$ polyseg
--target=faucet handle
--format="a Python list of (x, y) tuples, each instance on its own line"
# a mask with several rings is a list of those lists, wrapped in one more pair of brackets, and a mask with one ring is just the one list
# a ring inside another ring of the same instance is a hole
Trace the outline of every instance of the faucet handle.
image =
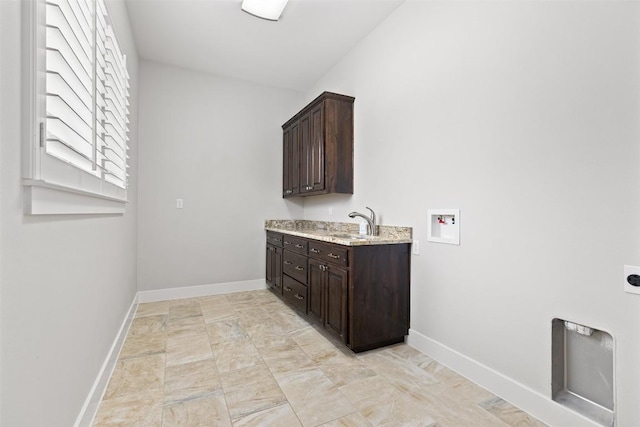
[(374, 211), (370, 207), (366, 207), (371, 213), (371, 218), (374, 225), (376, 225), (376, 215)]

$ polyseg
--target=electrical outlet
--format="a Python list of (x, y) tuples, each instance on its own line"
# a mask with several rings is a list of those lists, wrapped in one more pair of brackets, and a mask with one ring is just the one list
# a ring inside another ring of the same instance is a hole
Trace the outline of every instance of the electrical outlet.
[(183, 207), (183, 199), (176, 199), (176, 208), (178, 209), (182, 209)]
[(633, 278), (629, 279), (630, 276), (636, 275), (640, 275), (640, 267), (636, 266), (632, 266), (624, 265), (624, 288), (625, 292), (636, 294), (640, 294), (640, 286), (634, 286), (629, 282), (636, 283)]
[(412, 245), (412, 254), (415, 255), (419, 255), (420, 253), (420, 242), (417, 240), (413, 240)]

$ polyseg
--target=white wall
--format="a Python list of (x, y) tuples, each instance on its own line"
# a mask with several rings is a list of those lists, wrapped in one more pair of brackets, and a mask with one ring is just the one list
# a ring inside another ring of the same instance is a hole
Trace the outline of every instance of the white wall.
[(2, 395), (0, 424), (6, 426), (71, 426), (77, 417), (136, 292), (136, 198), (137, 58), (124, 4), (121, 0), (107, 2), (121, 43), (128, 58), (132, 86), (131, 107), (132, 164), (129, 202), (124, 216), (24, 216), (22, 207), (23, 189), (21, 182), (21, 111), (23, 104), (21, 62), (21, 2), (17, 0), (1, 0), (0, 4), (1, 52), (2, 64), (0, 110), (2, 154), (0, 169), (2, 203), (0, 211), (0, 240), (2, 268), (0, 272), (1, 295), (0, 318)]
[[(284, 202), (281, 197), (282, 163), (282, 124), (300, 108), (302, 94), (154, 63), (142, 60), (140, 71), (140, 131), (138, 257), (138, 286), (140, 291), (258, 279), (264, 278), (264, 220), (271, 218), (302, 218), (302, 201)], [(176, 209), (177, 198), (184, 199), (184, 209)]]
[[(415, 238), (421, 241), (421, 254), (412, 258), (412, 329), (545, 396), (550, 396), (550, 322), (555, 316), (610, 331), (616, 342), (616, 389), (619, 426), (640, 425), (637, 397), (640, 393), (640, 296), (623, 293), (623, 264), (640, 265), (639, 95), (640, 49), (640, 2), (406, 2), (306, 93), (308, 101), (325, 89), (355, 96), (355, 193), (353, 197), (333, 196), (306, 199), (304, 208), (306, 219), (345, 220), (348, 212), (370, 206), (379, 212), (384, 224), (414, 226)], [(428, 208), (461, 208), (461, 246), (427, 243), (426, 218)]]

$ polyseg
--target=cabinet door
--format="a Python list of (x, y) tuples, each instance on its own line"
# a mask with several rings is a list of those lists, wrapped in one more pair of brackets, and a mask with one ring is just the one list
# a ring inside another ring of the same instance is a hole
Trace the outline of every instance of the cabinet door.
[(283, 264), (282, 260), (283, 254), (283, 249), (278, 247), (274, 247), (273, 256), (273, 263), (272, 270), (274, 273), (273, 282), (273, 286), (277, 293), (282, 294), (283, 285)]
[(309, 185), (313, 187), (312, 191), (324, 190), (325, 186), (325, 157), (323, 108), (324, 104), (322, 103), (310, 111), (310, 136), (309, 159), (308, 174), (309, 172)]
[(300, 191), (300, 150), (299, 123), (295, 122), (283, 131), (283, 197), (286, 197), (298, 194)]
[(325, 163), (323, 123), (323, 104), (321, 103), (300, 118), (300, 142), (301, 146), (300, 179), (300, 193), (324, 190), (325, 185)]
[(309, 259), (309, 279), (308, 283), (309, 317), (310, 317), (324, 325), (324, 282), (326, 274), (324, 270), (326, 267), (324, 263), (313, 259)]
[(326, 272), (326, 295), (325, 299), (326, 307), (325, 329), (345, 343), (347, 338), (347, 303), (348, 281), (348, 274), (347, 270), (330, 264)]
[(268, 285), (281, 295), (282, 291), (282, 249), (268, 244), (266, 250), (266, 281)]

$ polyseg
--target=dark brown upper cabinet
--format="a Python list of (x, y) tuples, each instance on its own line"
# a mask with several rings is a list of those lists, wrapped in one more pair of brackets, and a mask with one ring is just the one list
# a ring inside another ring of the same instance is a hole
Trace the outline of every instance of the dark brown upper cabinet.
[(355, 98), (330, 92), (324, 92), (283, 125), (283, 197), (305, 196), (334, 193), (353, 194), (353, 105)]

